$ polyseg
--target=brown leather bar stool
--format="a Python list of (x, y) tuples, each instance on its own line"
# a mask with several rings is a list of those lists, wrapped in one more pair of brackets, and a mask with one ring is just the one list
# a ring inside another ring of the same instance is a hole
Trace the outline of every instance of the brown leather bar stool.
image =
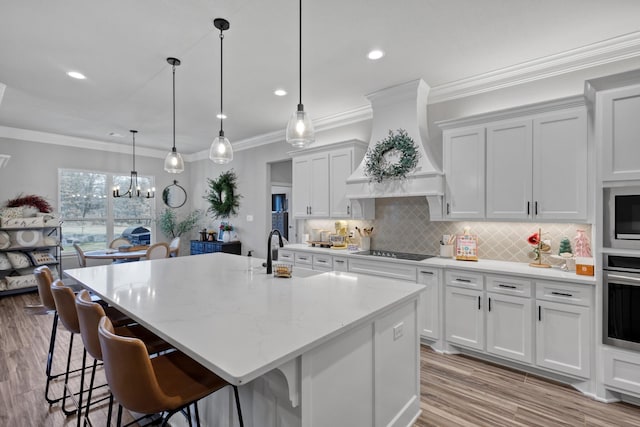
[[(98, 327), (100, 319), (105, 316), (105, 310), (100, 304), (93, 302), (88, 291), (84, 290), (76, 295), (75, 301), (81, 335), (86, 350), (94, 359), (85, 409), (85, 424), (89, 414), (91, 403), (92, 391), (94, 388), (95, 374), (98, 362), (103, 360), (98, 334)], [(115, 333), (120, 335), (139, 338), (143, 341), (149, 354), (155, 354), (172, 349), (171, 345), (166, 342), (159, 337), (140, 325), (134, 324), (119, 327), (115, 327)], [(112, 406), (110, 403), (108, 414), (107, 425), (110, 425), (112, 410)]]
[[(225, 387), (231, 385), (183, 353), (176, 351), (150, 358), (143, 342), (139, 339), (116, 335), (113, 326), (107, 317), (103, 317), (99, 324), (99, 338), (102, 351), (105, 373), (111, 392), (119, 403), (117, 426), (121, 427), (122, 411), (123, 407), (131, 411), (144, 414), (164, 413), (162, 426), (166, 426), (172, 415), (194, 404), (197, 425), (200, 425), (197, 401)], [(243, 427), (243, 423), (237, 387), (233, 385), (240, 426)]]

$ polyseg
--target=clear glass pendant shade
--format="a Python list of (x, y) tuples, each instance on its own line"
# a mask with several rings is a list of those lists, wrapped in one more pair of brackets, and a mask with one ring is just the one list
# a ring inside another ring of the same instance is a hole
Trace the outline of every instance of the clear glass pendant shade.
[(164, 170), (169, 173), (180, 173), (184, 171), (184, 162), (181, 154), (177, 152), (175, 146), (171, 152), (167, 154), (164, 164)]
[(297, 148), (303, 148), (309, 145), (315, 141), (313, 124), (308, 114), (304, 110), (299, 108), (297, 111), (292, 114), (287, 125), (286, 132), (286, 141), (294, 147)]
[(221, 135), (220, 135), (214, 139), (211, 145), (209, 155), (210, 160), (217, 164), (227, 164), (233, 160), (233, 152), (232, 147), (229, 141), (221, 131)]

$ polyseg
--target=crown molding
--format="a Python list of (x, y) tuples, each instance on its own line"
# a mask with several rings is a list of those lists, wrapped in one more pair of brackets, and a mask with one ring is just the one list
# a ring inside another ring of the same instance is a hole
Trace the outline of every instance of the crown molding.
[[(86, 149), (117, 153), (131, 154), (131, 146), (123, 144), (76, 137), (45, 132), (29, 130), (4, 126), (0, 126), (0, 137), (18, 140), (58, 145)], [(141, 147), (136, 147), (136, 155), (143, 155), (145, 156), (164, 159), (166, 155), (166, 151)]]
[(432, 87), (429, 97), (429, 104), (433, 104), (465, 97), (560, 75), (580, 70), (616, 62), (640, 56), (640, 31), (624, 35), (545, 57), (448, 83)]

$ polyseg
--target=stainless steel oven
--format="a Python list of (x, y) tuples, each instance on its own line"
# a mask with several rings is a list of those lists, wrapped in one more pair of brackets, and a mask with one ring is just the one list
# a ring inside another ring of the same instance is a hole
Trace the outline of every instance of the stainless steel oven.
[(636, 249), (640, 250), (640, 186), (626, 186), (624, 187), (606, 188), (604, 191), (604, 246), (607, 247), (625, 249)]
[(603, 266), (603, 343), (611, 345), (640, 351), (640, 257), (605, 255)]

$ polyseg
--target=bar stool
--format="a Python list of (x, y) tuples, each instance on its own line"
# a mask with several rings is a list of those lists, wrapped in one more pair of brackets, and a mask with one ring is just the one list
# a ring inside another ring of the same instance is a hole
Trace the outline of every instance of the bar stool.
[[(94, 359), (85, 409), (85, 425), (88, 418), (91, 404), (92, 391), (94, 388), (95, 374), (98, 362), (103, 360), (98, 334), (98, 327), (100, 319), (105, 316), (105, 311), (101, 305), (92, 301), (89, 291), (83, 290), (75, 296), (75, 301), (81, 336), (86, 350)], [(171, 345), (166, 342), (140, 325), (136, 324), (124, 326), (115, 327), (115, 333), (120, 335), (140, 338), (144, 343), (149, 354), (155, 354), (172, 349)], [(113, 409), (110, 401), (107, 422), (109, 426)], [(78, 406), (82, 406), (81, 400)]]
[[(225, 387), (231, 385), (183, 353), (176, 351), (150, 358), (142, 341), (136, 338), (117, 336), (113, 326), (107, 317), (103, 317), (100, 321), (98, 330), (106, 378), (112, 393), (119, 403), (117, 422), (117, 427), (122, 425), (122, 408), (144, 414), (165, 413), (162, 425), (166, 426), (172, 415), (194, 404), (197, 425), (200, 425), (197, 401)], [(237, 387), (233, 386), (240, 426), (244, 427)]]

